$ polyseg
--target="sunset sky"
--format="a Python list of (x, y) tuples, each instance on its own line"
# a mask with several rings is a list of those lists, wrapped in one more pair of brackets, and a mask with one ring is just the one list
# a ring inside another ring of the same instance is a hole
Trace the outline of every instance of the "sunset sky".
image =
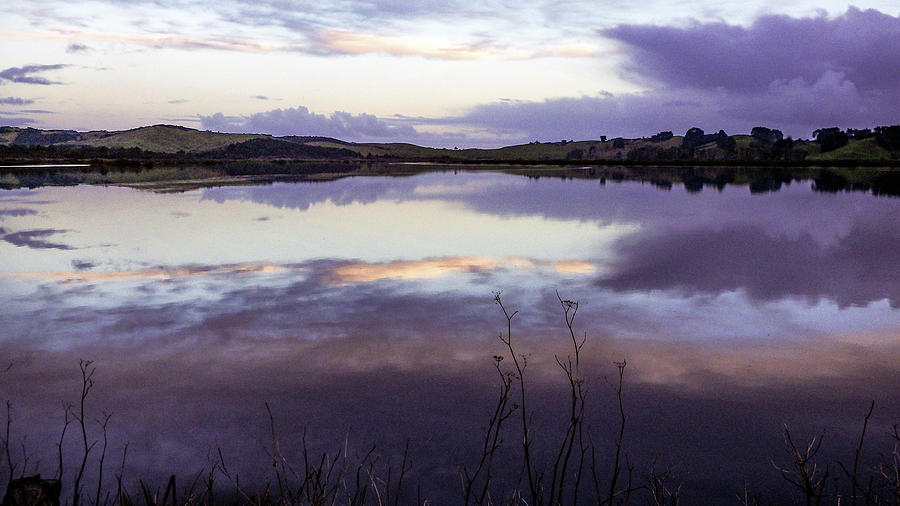
[(681, 135), (690, 126), (743, 134), (757, 124), (782, 129), (786, 135), (808, 138), (816, 127), (866, 127), (900, 122), (900, 11), (895, 0), (875, 0), (859, 2), (769, 0), (705, 2), (564, 2), (549, 0), (418, 1), (160, 0), (11, 0), (0, 4), (0, 125), (77, 129), (122, 129), (164, 123), (218, 131), (331, 136), (353, 141), (404, 141), (433, 146), (495, 146), (533, 141), (648, 135), (667, 129)]

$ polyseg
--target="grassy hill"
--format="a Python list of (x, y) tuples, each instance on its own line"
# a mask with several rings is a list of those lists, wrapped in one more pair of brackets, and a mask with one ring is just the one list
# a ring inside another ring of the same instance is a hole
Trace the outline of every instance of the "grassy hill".
[(850, 143), (837, 149), (824, 153), (818, 152), (814, 154), (810, 154), (810, 159), (819, 160), (891, 160), (891, 152), (876, 143), (876, 138), (867, 138), (861, 140), (848, 142)]
[(196, 130), (178, 126), (166, 125), (156, 125), (118, 132), (88, 132), (82, 139), (69, 141), (64, 144), (114, 148), (138, 148), (143, 150), (164, 153), (174, 153), (180, 151), (195, 153), (225, 148), (230, 145), (258, 138), (267, 138), (271, 136), (256, 134), (230, 134)]
[[(461, 149), (429, 148), (406, 143), (351, 143), (327, 141), (310, 142), (309, 144), (324, 147), (349, 149), (358, 153), (364, 157), (386, 157), (406, 159), (435, 159), (439, 158), (453, 160), (528, 160), (532, 161), (549, 160), (578, 160), (623, 159), (629, 150), (651, 142), (643, 139), (631, 140), (623, 139), (620, 147), (613, 141), (590, 140), (586, 141), (570, 141), (546, 143), (535, 142), (492, 149), (481, 149), (475, 148)], [(652, 143), (656, 146), (666, 147), (680, 144), (681, 136), (661, 143)]]
[[(706, 163), (773, 162), (785, 160), (814, 162), (818, 160), (836, 165), (854, 161), (876, 162), (900, 160), (900, 149), (889, 150), (883, 146), (895, 146), (876, 141), (873, 137), (850, 141), (846, 146), (822, 154), (819, 144), (798, 139), (786, 148), (775, 145), (773, 140), (747, 135), (733, 135), (725, 142), (712, 136), (712, 142), (688, 144), (683, 136), (654, 136), (649, 138), (543, 142), (535, 142), (492, 149), (452, 149), (423, 147), (408, 143), (355, 143), (322, 136), (292, 136), (278, 137), (261, 134), (220, 133), (170, 125), (155, 125), (123, 131), (105, 131), (43, 130), (31, 128), (0, 127), (0, 147), (7, 146), (6, 155), (24, 158), (51, 158), (58, 155), (42, 146), (87, 147), (89, 153), (80, 155), (84, 158), (152, 158), (153, 154), (170, 155), (183, 153), (191, 158), (328, 159), (372, 158), (389, 161), (409, 161), (486, 162), (519, 161), (528, 162), (559, 161), (576, 162), (689, 163), (693, 161)], [(106, 148), (112, 150), (142, 150), (139, 154), (124, 152), (90, 152), (90, 148)]]

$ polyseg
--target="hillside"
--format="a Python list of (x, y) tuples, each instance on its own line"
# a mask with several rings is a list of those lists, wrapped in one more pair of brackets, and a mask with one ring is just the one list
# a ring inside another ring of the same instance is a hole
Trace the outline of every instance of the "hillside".
[(852, 135), (846, 135), (836, 128), (825, 129), (832, 136), (843, 136), (840, 143), (822, 144), (818, 141), (783, 139), (780, 131), (756, 126), (751, 134), (726, 135), (723, 131), (706, 135), (701, 129), (693, 128), (680, 137), (663, 131), (650, 137), (550, 142), (535, 142), (492, 149), (464, 149), (430, 148), (407, 143), (358, 143), (320, 136), (291, 136), (279, 137), (262, 134), (219, 133), (169, 125), (155, 125), (123, 131), (105, 131), (43, 130), (31, 128), (0, 127), (0, 156), (22, 160), (62, 158), (77, 159), (179, 158), (185, 159), (356, 159), (360, 158), (391, 161), (492, 162), (617, 163), (647, 164), (658, 163), (805, 163), (845, 164), (855, 162), (900, 164), (900, 127), (878, 127), (873, 131), (848, 131)]
[(135, 148), (145, 151), (161, 153), (175, 153), (179, 151), (194, 153), (224, 148), (229, 145), (255, 138), (270, 137), (266, 135), (252, 134), (228, 134), (203, 131), (173, 125), (156, 125), (123, 131), (101, 131), (79, 132), (72, 130), (41, 130), (32, 128), (0, 127), (0, 145), (49, 146), (80, 146), (130, 149)]
[(823, 160), (856, 160), (860, 159), (875, 160), (889, 160), (893, 157), (891, 151), (881, 146), (877, 143), (875, 138), (870, 137), (865, 139), (851, 142), (844, 146), (825, 153), (818, 152), (811, 154), (810, 159)]
[(167, 125), (157, 125), (119, 132), (93, 132), (86, 134), (83, 138), (66, 142), (65, 144), (99, 147), (116, 148), (136, 148), (146, 151), (165, 153), (174, 153), (180, 151), (194, 153), (221, 149), (234, 144), (252, 139), (270, 137), (265, 135), (253, 134), (229, 134), (195, 130), (183, 127)]

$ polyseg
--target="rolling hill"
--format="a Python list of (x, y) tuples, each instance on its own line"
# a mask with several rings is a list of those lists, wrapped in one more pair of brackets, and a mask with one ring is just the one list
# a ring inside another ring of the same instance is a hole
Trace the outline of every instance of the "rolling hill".
[[(62, 151), (82, 151), (81, 158), (170, 157), (248, 159), (370, 159), (392, 161), (497, 162), (505, 161), (579, 163), (653, 163), (728, 162), (821, 162), (842, 163), (856, 161), (896, 163), (900, 158), (900, 148), (873, 136), (850, 140), (845, 146), (823, 153), (819, 144), (805, 140), (786, 140), (787, 144), (757, 134), (727, 136), (722, 132), (710, 135), (696, 135), (690, 139), (667, 132), (644, 138), (545, 142), (535, 142), (492, 149), (453, 149), (424, 147), (408, 143), (358, 143), (320, 136), (275, 136), (264, 134), (220, 133), (170, 125), (154, 125), (122, 131), (105, 131), (43, 130), (32, 128), (0, 127), (0, 154), (22, 158), (50, 158)], [(47, 151), (51, 145), (55, 151)]]

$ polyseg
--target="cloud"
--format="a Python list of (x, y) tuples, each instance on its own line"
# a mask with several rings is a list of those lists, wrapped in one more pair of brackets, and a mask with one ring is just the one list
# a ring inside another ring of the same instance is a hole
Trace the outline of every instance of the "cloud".
[(5, 105), (26, 105), (33, 104), (35, 100), (21, 98), (17, 97), (4, 97), (0, 99), (0, 104)]
[(620, 25), (599, 33), (623, 45), (626, 75), (650, 88), (641, 92), (552, 98), (536, 101), (505, 100), (479, 104), (454, 117), (407, 119), (407, 123), (472, 129), (500, 133), (505, 141), (596, 139), (601, 135), (635, 137), (670, 129), (679, 134), (696, 125), (707, 130), (725, 129), (729, 133), (748, 133), (753, 126), (770, 125), (796, 137), (809, 137), (814, 129), (824, 126), (863, 127), (897, 122), (900, 105), (900, 55), (894, 49), (900, 34), (900, 19), (872, 10), (849, 9), (838, 17), (793, 18), (786, 16), (761, 16), (749, 28), (722, 23), (696, 23), (684, 28), (643, 25)]
[(442, 39), (433, 39), (420, 37), (385, 35), (350, 31), (341, 29), (328, 29), (313, 36), (316, 51), (328, 54), (342, 54), (355, 55), (373, 53), (380, 53), (396, 56), (417, 56), (431, 59), (450, 60), (473, 60), (492, 57), (517, 60), (549, 56), (583, 57), (592, 55), (596, 50), (591, 46), (569, 45), (539, 49), (506, 45), (487, 40), (482, 40), (466, 43), (449, 43)]
[(54, 234), (67, 232), (64, 230), (41, 229), (37, 230), (30, 230), (4, 234), (0, 239), (16, 246), (20, 246), (35, 249), (51, 249), (70, 250), (74, 248), (64, 244), (54, 243), (43, 239)]
[[(424, 118), (398, 117), (393, 121), (415, 128), (421, 139), (435, 145), (498, 146), (502, 144), (621, 136), (638, 137), (665, 130), (682, 133), (695, 125), (709, 131), (724, 129), (729, 133), (747, 133), (755, 126), (771, 126), (795, 137), (809, 137), (814, 129), (825, 126), (860, 127), (897, 123), (900, 106), (900, 56), (893, 48), (900, 35), (900, 19), (872, 10), (849, 9), (837, 17), (792, 18), (787, 16), (762, 16), (748, 27), (717, 23), (696, 23), (682, 28), (642, 25), (622, 25), (599, 32), (623, 46), (626, 74), (650, 89), (632, 93), (608, 93), (537, 100), (502, 100), (474, 105), (456, 116)], [(398, 40), (335, 37), (345, 50), (372, 50), (377, 47), (400, 54), (406, 49)], [(467, 50), (454, 55), (459, 57), (475, 55)], [(442, 133), (431, 135), (429, 129), (436, 129)]]
[(748, 28), (720, 23), (697, 23), (684, 28), (643, 25), (624, 25), (601, 31), (603, 35), (624, 44), (630, 60), (625, 67), (633, 76), (670, 87), (751, 91), (764, 91), (774, 82), (801, 79), (812, 83), (828, 72), (840, 72), (862, 89), (895, 89), (900, 76), (900, 55), (896, 50), (896, 42), (900, 36), (900, 19), (874, 10), (862, 11), (851, 6), (843, 15), (829, 18), (824, 14), (810, 18), (794, 18), (782, 15), (761, 16)]
[(41, 39), (49, 39), (68, 40), (75, 38), (82, 40), (103, 43), (128, 44), (158, 49), (205, 50), (217, 50), (256, 53), (265, 53), (274, 51), (296, 49), (294, 46), (255, 41), (250, 39), (236, 37), (229, 35), (200, 37), (194, 34), (152, 33), (147, 34), (125, 33), (119, 33), (106, 30), (90, 30), (79, 27), (75, 28), (56, 29), (52, 32), (41, 35)]
[(349, 54), (384, 53), (396, 56), (422, 56), (443, 59), (455, 60), (474, 59), (478, 53), (478, 48), (471, 46), (451, 46), (440, 44), (427, 44), (423, 41), (415, 41), (408, 38), (373, 34), (352, 32), (346, 30), (334, 29), (321, 32), (316, 36), (316, 40), (323, 51), (327, 53)]
[(412, 139), (418, 136), (416, 130), (408, 125), (393, 125), (371, 114), (354, 114), (338, 111), (328, 116), (311, 112), (304, 105), (295, 108), (277, 109), (245, 116), (226, 116), (221, 113), (200, 117), (202, 128), (215, 131), (230, 132), (265, 133), (282, 136), (287, 135), (310, 135), (329, 136), (351, 141), (358, 141)]
[(763, 92), (687, 89), (656, 89), (643, 92), (574, 97), (551, 98), (538, 101), (499, 101), (476, 105), (458, 116), (404, 119), (407, 124), (438, 126), (444, 128), (467, 128), (484, 132), (470, 135), (460, 142), (491, 145), (567, 139), (585, 140), (608, 136), (640, 137), (667, 130), (680, 134), (695, 126), (711, 131), (723, 129), (729, 134), (748, 133), (755, 126), (767, 126), (781, 129), (785, 134), (800, 138), (809, 138), (813, 130), (826, 126), (835, 126), (859, 128), (896, 123), (899, 119), (896, 111), (900, 110), (900, 91), (866, 92), (839, 72), (828, 71), (811, 82), (803, 78), (774, 81)]
[(93, 262), (85, 260), (80, 260), (76, 259), (71, 262), (74, 269), (81, 271), (82, 270), (86, 270), (95, 267), (95, 265)]
[(610, 273), (599, 280), (597, 285), (619, 291), (640, 290), (678, 290), (688, 293), (720, 293), (740, 289), (756, 300), (773, 301), (792, 296), (806, 298), (813, 302), (826, 297), (842, 307), (853, 305), (862, 306), (887, 298), (893, 308), (900, 307), (900, 292), (897, 276), (892, 267), (900, 261), (900, 236), (889, 229), (890, 218), (883, 215), (874, 217), (877, 223), (856, 222), (840, 242), (831, 245), (819, 244), (806, 233), (793, 237), (774, 235), (758, 226), (734, 225), (721, 230), (699, 229), (640, 234), (621, 240), (616, 247), (616, 258)]
[[(114, 282), (124, 281), (156, 279), (167, 280), (173, 280), (201, 276), (211, 276), (227, 274), (266, 274), (284, 271), (286, 267), (274, 264), (253, 263), (235, 264), (218, 266), (200, 265), (192, 265), (177, 267), (156, 267), (141, 269), (121, 271), (99, 271), (83, 272), (93, 266), (92, 262), (75, 260), (72, 265), (77, 271), (49, 272), (32, 272), (0, 274), (0, 279), (32, 279), (47, 282), (54, 281), (62, 284), (83, 283)], [(28, 239), (32, 240), (29, 244), (24, 244), (25, 240), (18, 238), (19, 245), (25, 245), (31, 247), (57, 247), (57, 249), (73, 249), (65, 246), (53, 245), (49, 246), (37, 244), (33, 237), (37, 235), (48, 235), (59, 231), (31, 231)], [(35, 234), (40, 232), (44, 234)]]
[(39, 76), (35, 76), (32, 74), (40, 73), (52, 70), (56, 70), (68, 67), (66, 64), (54, 64), (50, 65), (32, 65), (21, 67), (11, 67), (0, 71), (0, 84), (6, 81), (15, 83), (45, 85), (62, 84), (61, 82), (55, 81)]
[[(112, 446), (129, 443), (131, 473), (156, 480), (157, 474), (196, 469), (207, 463), (207, 446), (222, 450), (250, 486), (265, 483), (250, 472), (267, 461), (260, 442), (268, 434), (262, 402), (267, 399), (282, 434), (302, 434), (308, 426), (309, 445), (366, 450), (373, 443), (396, 459), (410, 437), (417, 475), (429, 497), (472, 456), (480, 456), (477, 437), (497, 400), (491, 356), (503, 353), (497, 335), (507, 329), (489, 294), (468, 298), (453, 292), (407, 292), (392, 285), (334, 287), (298, 282), (294, 283), (218, 285), (217, 296), (170, 303), (112, 297), (108, 303), (95, 305), (79, 291), (66, 292), (60, 304), (47, 304), (23, 315), (10, 310), (0, 316), (18, 325), (0, 345), (0, 351), (16, 365), (4, 379), (28, 440), (50, 440), (58, 434), (58, 400), (69, 396), (79, 357), (96, 359), (99, 385), (93, 406), (116, 412)], [(615, 396), (602, 379), (615, 371), (610, 361), (628, 358), (629, 426), (640, 435), (632, 449), (648, 466), (660, 447), (687, 464), (686, 476), (704, 475), (711, 458), (731, 475), (744, 476), (731, 468), (743, 458), (772, 468), (766, 456), (779, 455), (779, 426), (786, 418), (801, 427), (840, 427), (874, 388), (885, 398), (885, 406), (896, 406), (898, 347), (892, 334), (878, 336), (883, 344), (840, 341), (843, 336), (797, 342), (671, 342), (648, 339), (604, 338), (591, 331), (581, 357), (586, 385), (595, 395), (585, 417), (599, 422), (615, 405)], [(564, 408), (562, 379), (553, 355), (565, 356), (565, 331), (553, 293), (545, 308), (553, 317), (552, 332), (536, 332), (520, 319), (544, 308), (525, 303), (513, 323), (519, 352), (528, 354), (530, 395), (536, 427), (560, 428), (556, 415)], [(835, 447), (853, 444), (856, 430), (833, 430)], [(299, 456), (300, 436), (284, 438), (284, 455)], [(599, 441), (613, 441), (600, 425), (594, 426)], [(52, 448), (36, 456), (53, 465)], [(876, 419), (892, 424), (896, 409)], [(449, 487), (445, 502), (452, 502), (459, 492)], [(706, 490), (693, 483), (692, 491), (707, 499)], [(576, 331), (592, 320), (578, 315)], [(43, 325), (54, 327), (52, 338), (41, 334)], [(450, 458), (443, 476), (434, 467)], [(94, 345), (71, 346), (81, 339), (93, 339)], [(168, 415), (175, 406), (180, 408), (177, 420)], [(664, 324), (676, 327), (683, 322), (673, 318)], [(696, 433), (697, 420), (703, 420), (701, 435)], [(197, 430), (184, 431), (186, 422)]]
[(186, 99), (172, 99), (167, 101), (167, 103), (172, 104), (182, 104), (187, 103), (190, 101)]
[(66, 51), (68, 53), (74, 53), (90, 51), (91, 49), (90, 47), (84, 44), (76, 43), (72, 43), (67, 46)]
[(160, 119), (165, 122), (178, 123), (186, 122), (187, 123), (197, 123), (201, 120), (196, 117), (161, 117)]
[(461, 115), (438, 118), (421, 118), (404, 120), (411, 124), (433, 126), (448, 129), (474, 130), (465, 139), (474, 144), (499, 146), (504, 144), (567, 139), (586, 140), (609, 136), (640, 137), (664, 130), (672, 130), (679, 134), (694, 126), (712, 130), (723, 128), (730, 133), (748, 132), (753, 125), (745, 119), (724, 114), (723, 107), (735, 104), (720, 93), (711, 97), (692, 91), (674, 93), (661, 91), (650, 91), (641, 93), (603, 94), (592, 96), (552, 98), (538, 101), (516, 101), (504, 100), (473, 106)]
[[(197, 0), (125, 2), (109, 0), (101, 2), (107, 19), (120, 18), (119, 24), (101, 23), (59, 6), (28, 10), (24, 15), (41, 31), (10, 36), (57, 40), (68, 45), (67, 53), (91, 52), (98, 44), (107, 43), (188, 50), (201, 49), (248, 52), (293, 51), (314, 55), (382, 53), (397, 56), (419, 56), (432, 59), (462, 60), (488, 57), (510, 59), (547, 57), (580, 58), (596, 54), (589, 30), (583, 26), (571, 27), (574, 9), (548, 9), (534, 4), (553, 3), (542, 0), (512, 9), (502, 1), (481, 2), (475, 5), (465, 2), (391, 2), (373, 1), (318, 4), (311, 2), (286, 3), (282, 0), (245, 1), (227, 0), (210, 6)], [(564, 17), (568, 26), (558, 25)]]
[[(22, 208), (14, 208), (10, 209), (0, 209), (0, 217), (6, 216), (21, 217), (21, 216), (36, 215), (38, 212), (32, 209)], [(4, 233), (1, 230), (0, 233)]]
[(0, 125), (9, 126), (22, 126), (31, 125), (37, 122), (32, 118), (13, 116), (0, 116)]

